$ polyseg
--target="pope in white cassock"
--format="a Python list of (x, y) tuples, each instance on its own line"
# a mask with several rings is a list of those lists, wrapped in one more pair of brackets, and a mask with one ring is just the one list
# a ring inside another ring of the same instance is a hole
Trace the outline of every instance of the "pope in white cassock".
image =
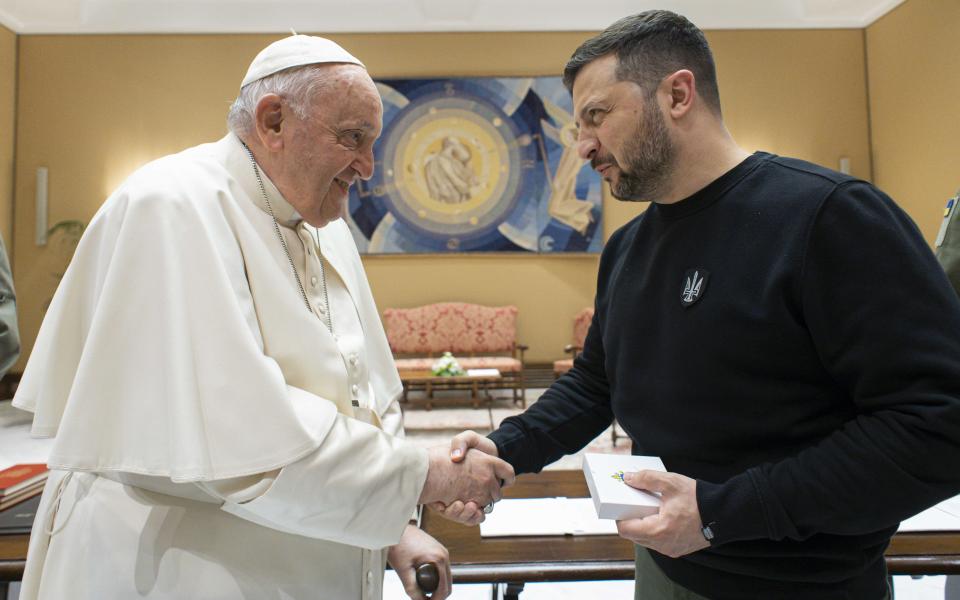
[(424, 451), (404, 441), (397, 400), (401, 387), (354, 241), (342, 219), (350, 183), (373, 174), (372, 147), (381, 130), (382, 106), (375, 87), (361, 62), (331, 41), (297, 35), (272, 44), (253, 60), (228, 119), (231, 133), (219, 141), (156, 160), (137, 171), (112, 194), (90, 223), (44, 320), (13, 404), (34, 413), (33, 434), (55, 438), (48, 480), (33, 529), (21, 594), (22, 599), (380, 599), (385, 560), (397, 570), (410, 597), (420, 598), (413, 569), (425, 561), (439, 564), (441, 580), (435, 599), (450, 594), (450, 574), (446, 549), (410, 522), (418, 503), (464, 501), (485, 504), (500, 498), (500, 480), (513, 481), (512, 469), (500, 460), (472, 450), (463, 464), (449, 462), (447, 445)]

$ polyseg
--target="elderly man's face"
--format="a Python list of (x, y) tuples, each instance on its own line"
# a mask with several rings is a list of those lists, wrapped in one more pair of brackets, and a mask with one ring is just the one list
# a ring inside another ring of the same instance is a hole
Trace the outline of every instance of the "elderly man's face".
[(332, 89), (320, 93), (309, 107), (305, 120), (292, 116), (284, 168), (287, 189), (283, 191), (289, 202), (308, 223), (320, 228), (345, 215), (350, 185), (358, 179), (369, 179), (373, 173), (373, 144), (381, 133), (383, 108), (377, 89), (366, 71), (351, 65), (339, 69)]

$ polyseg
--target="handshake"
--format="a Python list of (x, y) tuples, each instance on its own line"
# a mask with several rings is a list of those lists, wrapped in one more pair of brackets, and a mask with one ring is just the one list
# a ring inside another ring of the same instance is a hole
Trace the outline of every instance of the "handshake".
[(420, 503), (428, 505), (447, 518), (468, 525), (474, 525), (484, 521), (484, 507), (490, 507), (502, 497), (501, 488), (514, 484), (515, 474), (511, 465), (499, 458), (496, 446), (492, 441), (471, 431), (466, 431), (454, 437), (450, 446), (435, 446), (428, 450), (429, 467), (426, 481), (420, 496)]
[[(514, 484), (515, 474), (512, 466), (499, 458), (494, 442), (469, 430), (454, 437), (450, 446), (436, 446), (428, 450), (428, 472), (418, 503), (429, 505), (451, 520), (470, 525), (482, 522), (484, 518), (484, 508), (501, 499), (501, 487)], [(400, 578), (409, 597), (415, 600), (425, 600), (428, 592), (430, 600), (441, 600), (451, 594), (452, 578), (448, 552), (439, 542), (412, 524), (406, 528), (399, 542), (388, 550), (387, 559)], [(425, 581), (420, 581), (421, 570), (428, 566), (433, 568), (425, 570)]]

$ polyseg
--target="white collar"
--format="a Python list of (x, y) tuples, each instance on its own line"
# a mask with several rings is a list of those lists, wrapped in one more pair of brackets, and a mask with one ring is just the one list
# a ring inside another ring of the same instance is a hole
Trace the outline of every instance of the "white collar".
[[(256, 206), (268, 214), (272, 207), (273, 214), (279, 224), (289, 228), (296, 228), (302, 221), (302, 217), (296, 210), (284, 197), (259, 164), (257, 164), (257, 169), (263, 182), (263, 193), (255, 175), (250, 156), (245, 146), (238, 136), (231, 132), (217, 144), (223, 146), (227, 167), (247, 193), (250, 198)], [(264, 191), (269, 201), (269, 209), (264, 199)]]

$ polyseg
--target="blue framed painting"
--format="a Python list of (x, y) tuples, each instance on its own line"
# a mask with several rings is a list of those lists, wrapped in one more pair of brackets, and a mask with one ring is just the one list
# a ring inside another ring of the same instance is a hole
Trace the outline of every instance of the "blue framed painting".
[(533, 78), (470, 78), (377, 80), (384, 105), (384, 131), (374, 148), (375, 172), (370, 181), (358, 181), (350, 191), (348, 222), (362, 254), (384, 254), (491, 252), (544, 253), (598, 253), (602, 244), (602, 181), (576, 153), (576, 129), (573, 122), (571, 100), (559, 77)]

